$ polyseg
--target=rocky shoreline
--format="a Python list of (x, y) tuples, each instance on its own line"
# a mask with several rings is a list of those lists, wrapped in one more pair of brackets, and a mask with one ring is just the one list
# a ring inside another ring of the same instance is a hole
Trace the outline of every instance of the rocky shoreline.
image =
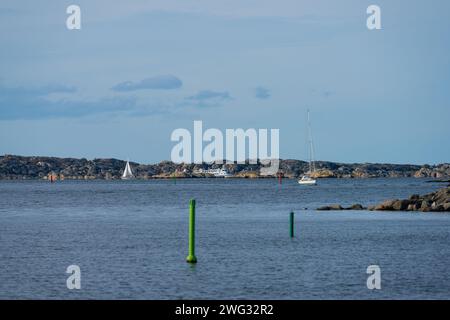
[(416, 194), (412, 195), (407, 199), (397, 199), (387, 200), (379, 204), (370, 206), (366, 208), (359, 204), (355, 204), (349, 207), (345, 208), (340, 205), (332, 205), (320, 207), (316, 209), (320, 211), (337, 210), (359, 210), (382, 211), (408, 211), (431, 212), (450, 212), (450, 186), (447, 186), (436, 191), (425, 195), (420, 195)]
[[(126, 161), (115, 159), (95, 159), (91, 160), (85, 159), (50, 157), (5, 155), (0, 157), (0, 180), (33, 179), (74, 179), (79, 180), (102, 179), (120, 179), (124, 169)], [(356, 163), (350, 164), (321, 161), (316, 161), (317, 171), (312, 175), (316, 178), (369, 178), (388, 177), (392, 178), (407, 177), (417, 177), (441, 179), (450, 177), (450, 164), (430, 165), (388, 164)], [(210, 174), (198, 173), (204, 170), (222, 168), (219, 164), (178, 164), (168, 161), (163, 161), (156, 164), (142, 164), (130, 162), (134, 174), (137, 179), (201, 178), (214, 177)], [(223, 166), (234, 178), (266, 178), (260, 175), (261, 164), (227, 164)], [(308, 170), (308, 163), (300, 160), (280, 160), (280, 173), (285, 178), (298, 178)]]

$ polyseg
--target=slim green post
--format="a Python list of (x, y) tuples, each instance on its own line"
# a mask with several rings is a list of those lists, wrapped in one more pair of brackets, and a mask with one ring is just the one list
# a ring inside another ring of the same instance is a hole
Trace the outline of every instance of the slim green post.
[(290, 214), (290, 237), (293, 238), (294, 236), (294, 212), (291, 211)]
[(186, 260), (188, 263), (196, 263), (197, 259), (195, 255), (195, 200), (191, 198), (189, 205), (189, 252), (187, 257)]

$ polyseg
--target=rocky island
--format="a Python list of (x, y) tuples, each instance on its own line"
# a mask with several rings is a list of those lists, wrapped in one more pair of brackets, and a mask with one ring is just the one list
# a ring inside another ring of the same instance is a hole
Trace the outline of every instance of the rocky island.
[[(52, 177), (56, 179), (120, 179), (127, 161), (116, 159), (95, 159), (91, 160), (85, 159), (30, 156), (5, 155), (0, 157), (0, 179), (4, 180), (25, 179), (48, 179)], [(324, 161), (315, 162), (317, 170), (312, 176), (316, 178), (348, 178), (409, 177), (445, 178), (450, 177), (450, 164), (430, 165), (392, 164), (355, 163), (349, 164)], [(156, 164), (142, 164), (130, 162), (134, 175), (136, 179), (192, 178), (212, 177), (203, 171), (211, 169), (223, 168), (218, 164), (176, 164), (170, 161), (163, 161)], [(252, 164), (248, 163), (242, 164), (224, 164), (223, 166), (232, 177), (239, 178), (264, 178), (260, 174), (261, 164)], [(307, 172), (309, 164), (303, 160), (280, 160), (280, 168), (279, 173), (285, 178), (297, 178)]]

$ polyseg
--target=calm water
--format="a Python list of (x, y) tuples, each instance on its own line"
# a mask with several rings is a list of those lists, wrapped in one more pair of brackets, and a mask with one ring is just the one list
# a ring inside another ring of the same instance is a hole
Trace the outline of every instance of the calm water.
[[(345, 205), (356, 203), (373, 204), (389, 198), (406, 197), (413, 193), (425, 193), (437, 189), (440, 185), (427, 183), (419, 179), (324, 180), (316, 187), (301, 187), (294, 181), (284, 181), (281, 189), (274, 180), (235, 180), (204, 179), (169, 181), (114, 181), (74, 182), (66, 181), (53, 184), (46, 182), (0, 182), (0, 299), (21, 298), (182, 299), (332, 299), (431, 298), (448, 299), (450, 295), (450, 214), (346, 212), (317, 212), (312, 209), (325, 204), (339, 203)], [(188, 200), (193, 197), (197, 200), (197, 255), (199, 262), (195, 267), (186, 263), (187, 245)], [(368, 290), (366, 286), (366, 267), (374, 263), (381, 267), (382, 290)], [(65, 269), (73, 263), (81, 267), (81, 290), (67, 290)], [(288, 225), (290, 209), (296, 211), (296, 239), (289, 239)]]

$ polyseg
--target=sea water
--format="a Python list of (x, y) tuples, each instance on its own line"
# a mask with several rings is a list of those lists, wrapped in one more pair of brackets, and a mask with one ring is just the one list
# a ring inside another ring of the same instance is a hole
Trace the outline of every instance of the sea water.
[[(448, 299), (450, 295), (450, 213), (375, 212), (363, 211), (314, 211), (319, 206), (337, 203), (344, 205), (360, 203), (366, 206), (393, 198), (405, 198), (414, 193), (428, 193), (442, 186), (419, 179), (321, 179), (317, 186), (299, 186), (295, 180), (283, 180), (281, 187), (276, 179), (193, 179), (130, 181), (64, 181), (53, 183), (41, 181), (0, 181), (0, 299), (299, 299)], [(195, 265), (187, 264), (188, 200), (196, 198), (196, 254), (199, 262)], [(379, 265), (381, 273), (381, 290), (368, 290), (366, 268), (371, 265)], [(66, 268), (71, 265), (80, 266), (81, 289), (68, 290)], [(289, 238), (289, 212), (295, 211), (295, 238)]]

